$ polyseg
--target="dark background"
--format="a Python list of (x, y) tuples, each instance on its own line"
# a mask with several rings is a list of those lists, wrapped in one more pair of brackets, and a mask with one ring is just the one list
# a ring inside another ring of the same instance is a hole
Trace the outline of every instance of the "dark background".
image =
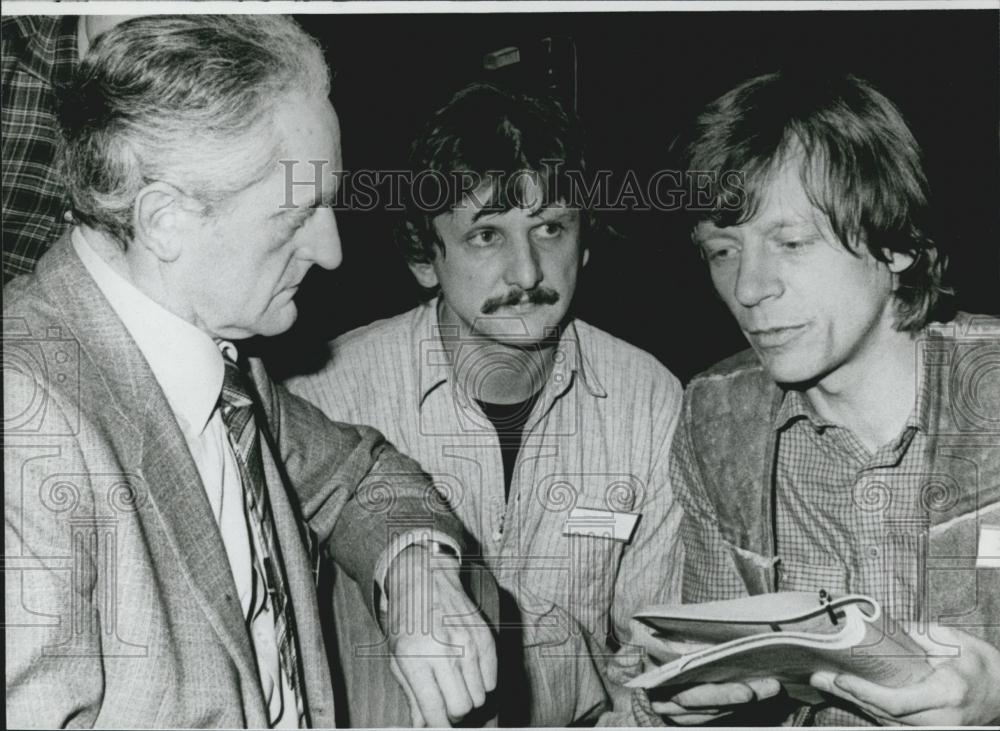
[[(464, 83), (482, 78), (564, 98), (576, 107), (588, 132), (588, 166), (613, 170), (617, 182), (630, 169), (643, 181), (667, 164), (667, 144), (702, 105), (746, 78), (778, 69), (849, 71), (868, 78), (902, 109), (924, 151), (933, 195), (937, 241), (952, 259), (950, 282), (956, 287), (961, 309), (1000, 314), (1000, 182), (998, 13), (994, 11), (738, 12), (299, 16), (299, 21), (324, 44), (334, 73), (333, 100), (340, 116), (346, 169), (404, 169), (409, 143), (430, 114)], [(729, 315), (712, 293), (708, 276), (675, 215), (658, 210), (607, 213), (604, 218), (621, 236), (588, 241), (592, 256), (578, 289), (574, 310), (580, 317), (653, 353), (683, 380), (746, 344)], [(290, 333), (268, 344), (272, 367), (280, 374), (305, 361), (310, 348), (349, 329), (405, 311), (418, 301), (418, 291), (392, 240), (393, 216), (379, 210), (338, 212), (345, 262), (334, 273), (314, 269), (299, 294), (300, 320)], [(483, 69), (483, 55), (509, 45), (520, 48), (521, 62), (495, 72)]]

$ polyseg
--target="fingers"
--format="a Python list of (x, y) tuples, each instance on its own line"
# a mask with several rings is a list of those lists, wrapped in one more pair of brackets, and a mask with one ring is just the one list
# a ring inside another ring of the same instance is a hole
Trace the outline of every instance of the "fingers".
[(779, 681), (773, 678), (756, 678), (744, 682), (753, 692), (754, 696), (754, 700), (759, 701), (776, 696), (781, 692), (781, 685)]
[(466, 595), (455, 575), (442, 571), (443, 580), (434, 586), (437, 590), (435, 598), (446, 611), (440, 613), (440, 620), (446, 623), (448, 619), (460, 620), (462, 625), (453, 629), (446, 626), (441, 627), (445, 644), (460, 648), (461, 656), (458, 664), (466, 686), (476, 707), (483, 705), (487, 693), (495, 689), (497, 680), (497, 661), (495, 643), (488, 626), (475, 605)]
[(401, 687), (407, 700), (411, 715), (411, 725), (415, 728), (420, 728), (425, 726), (426, 722), (420, 709), (418, 701), (408, 681), (402, 672), (395, 657), (390, 658), (390, 667), (394, 676)]
[(474, 645), (466, 648), (459, 662), (460, 672), (472, 701), (472, 707), (479, 707), (485, 703), (487, 690), (484, 684), (478, 654), (478, 649)]
[[(417, 708), (411, 715), (430, 726), (449, 726), (486, 702), (487, 694), (495, 689), (497, 681), (497, 658), (493, 637), (475, 606), (464, 593), (456, 571), (450, 569), (428, 572), (418, 581), (411, 577), (406, 587), (418, 593), (416, 600), (405, 591), (397, 591), (389, 607), (395, 621), (390, 624), (391, 646), (411, 708)], [(394, 577), (398, 582), (402, 572), (394, 571)]]
[(934, 668), (948, 663), (961, 655), (961, 649), (970, 636), (948, 627), (932, 623), (928, 626), (923, 628), (918, 627), (906, 633), (909, 638), (926, 653), (927, 662)]
[(836, 687), (833, 682), (837, 674), (830, 671), (818, 671), (811, 676), (810, 683), (813, 687), (852, 703), (869, 716), (884, 725), (898, 725), (900, 721), (890, 718), (883, 710), (867, 704)]
[[(466, 682), (466, 678), (461, 669), (461, 661), (442, 660), (432, 665), (432, 673), (443, 698), (448, 716), (451, 720), (456, 721), (468, 715), (476, 705), (473, 701), (472, 695)], [(478, 677), (478, 666), (475, 673)], [(485, 693), (483, 693), (483, 700), (485, 700)]]
[(712, 708), (717, 709), (721, 707), (748, 703), (754, 700), (754, 690), (747, 683), (724, 683), (720, 684), (705, 684), (692, 687), (674, 696), (672, 701), (685, 709), (697, 709)]
[(723, 716), (728, 715), (729, 711), (722, 711), (718, 710), (708, 713), (703, 712), (699, 713), (692, 713), (670, 701), (665, 702), (652, 702), (651, 706), (656, 714), (669, 717), (670, 723), (678, 725), (702, 725), (718, 719)]
[(427, 723), (420, 708), (416, 697), (407, 684), (404, 687), (411, 713), (411, 723), (413, 728), (422, 728), (427, 726)]
[(810, 679), (811, 685), (823, 691), (857, 704), (869, 712), (882, 717), (900, 718), (904, 716), (950, 705), (954, 691), (951, 681), (952, 675), (945, 673), (933, 673), (930, 682), (926, 680), (901, 688), (891, 688), (873, 683), (853, 675), (828, 672), (816, 672)]
[(833, 681), (835, 687), (861, 701), (877, 708), (884, 709), (885, 713), (893, 717), (898, 717), (922, 711), (949, 705), (948, 689), (944, 674), (935, 675), (936, 681), (932, 684), (921, 682), (902, 688), (888, 688), (852, 675), (842, 674)]
[(652, 708), (656, 713), (669, 717), (670, 722), (682, 725), (701, 725), (717, 719), (735, 711), (738, 706), (772, 697), (778, 694), (781, 689), (780, 683), (772, 678), (759, 678), (740, 683), (706, 684), (695, 686), (679, 693), (667, 702), (652, 702)]
[[(420, 714), (428, 727), (451, 727), (448, 704), (432, 669), (415, 665), (414, 668), (421, 667), (422, 671), (415, 677), (411, 674), (405, 674), (416, 701)], [(460, 715), (454, 714), (453, 718), (460, 718)], [(452, 699), (452, 705), (456, 701)], [(466, 690), (465, 695), (469, 696)]]
[(908, 636), (925, 651), (934, 655), (943, 655), (947, 657), (956, 655), (955, 649), (963, 644), (963, 637), (953, 628), (937, 624), (931, 624), (922, 631), (915, 631), (907, 632)]
[(439, 657), (429, 660), (427, 658), (392, 660), (393, 668), (411, 706), (411, 716), (416, 726), (446, 727), (468, 715), (472, 710), (485, 702), (486, 695), (479, 669), (478, 660), (473, 657), (464, 658)]
[(448, 726), (466, 716), (475, 708), (485, 703), (487, 693), (480, 670), (478, 658), (468, 651), (463, 658), (439, 657), (430, 660), (423, 658), (414, 662), (400, 661), (399, 666), (404, 680), (402, 684), (413, 709), (415, 704), (418, 713), (410, 713), (416, 719), (419, 715), (430, 727)]
[(477, 650), (477, 660), (484, 690), (488, 693), (496, 689), (498, 670), (498, 663), (495, 642), (488, 628), (484, 625), (474, 628), (473, 636)]

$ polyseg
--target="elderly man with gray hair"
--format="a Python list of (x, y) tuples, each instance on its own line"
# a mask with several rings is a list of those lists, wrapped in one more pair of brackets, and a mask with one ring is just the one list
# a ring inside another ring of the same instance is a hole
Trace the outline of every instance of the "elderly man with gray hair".
[[(335, 423), (273, 383), (240, 340), (284, 332), (297, 317), (293, 296), (310, 265), (335, 268), (342, 259), (336, 223), (328, 202), (341, 161), (337, 117), (328, 100), (329, 74), (320, 49), (292, 20), (277, 16), (133, 18), (105, 34), (82, 62), (63, 109), (65, 179), (77, 225), (41, 258), (34, 274), (15, 279), (4, 289), (4, 371), (6, 655), (7, 724), (11, 726), (184, 727), (297, 727), (334, 725), (333, 692), (320, 628), (313, 570), (320, 545), (365, 589), (368, 608), (387, 629), (388, 647), (419, 722), (444, 726), (480, 705), (496, 682), (493, 640), (458, 581), (460, 525), (436, 500), (427, 476), (371, 428)], [(325, 186), (299, 187), (287, 201), (283, 163), (324, 161)]]

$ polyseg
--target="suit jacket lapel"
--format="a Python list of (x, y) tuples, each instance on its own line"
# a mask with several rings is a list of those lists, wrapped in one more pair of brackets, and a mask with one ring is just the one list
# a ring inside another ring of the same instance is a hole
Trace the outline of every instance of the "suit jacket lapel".
[[(293, 493), (283, 466), (279, 463), (280, 455), (276, 444), (278, 425), (273, 428), (278, 410), (269, 400), (272, 393), (267, 375), (259, 361), (251, 361), (253, 379), (264, 413), (257, 413), (261, 433), (262, 459), (268, 492), (294, 613), (303, 668), (305, 693), (311, 725), (317, 728), (335, 726), (334, 701), (331, 676), (324, 644), (315, 589), (316, 576), (313, 572), (315, 558), (307, 550), (300, 532), (305, 525), (297, 505), (292, 504), (290, 497)], [(327, 614), (332, 611), (332, 601)]]
[[(107, 433), (123, 466), (141, 475), (151, 504), (167, 537), (168, 547), (150, 544), (154, 560), (179, 563), (209, 621), (244, 676), (259, 689), (259, 677), (226, 552), (203, 485), (183, 435), (165, 397), (142, 354), (74, 252), (66, 234), (42, 260), (36, 272), (46, 298), (61, 310), (80, 346), (82, 357), (90, 359), (105, 381), (104, 387), (112, 396), (113, 405), (100, 393), (95, 396), (105, 406), (86, 415)], [(258, 699), (245, 709), (248, 725), (267, 725), (262, 692), (245, 696)], [(138, 464), (124, 464), (131, 459)]]
[(305, 693), (311, 725), (315, 727), (329, 727), (335, 725), (333, 706), (332, 683), (323, 643), (315, 591), (315, 577), (312, 564), (300, 536), (296, 509), (291, 505), (270, 449), (266, 447), (261, 451), (277, 537), (280, 547), (297, 628), (298, 645), (302, 661)]

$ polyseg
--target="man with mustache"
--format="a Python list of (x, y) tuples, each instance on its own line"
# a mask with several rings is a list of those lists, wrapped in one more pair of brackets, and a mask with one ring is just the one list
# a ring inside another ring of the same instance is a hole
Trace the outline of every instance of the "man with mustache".
[[(412, 272), (432, 298), (411, 311), (343, 335), (333, 342), (323, 371), (291, 381), (290, 389), (321, 407), (332, 418), (372, 423), (431, 472), (440, 493), (456, 512), (503, 590), (498, 697), (501, 725), (563, 725), (594, 720), (622, 687), (607, 674), (608, 657), (630, 641), (629, 618), (641, 605), (679, 600), (679, 511), (670, 487), (666, 458), (681, 396), (680, 384), (655, 358), (573, 317), (570, 307), (594, 227), (590, 216), (572, 205), (573, 173), (584, 174), (581, 131), (556, 103), (509, 94), (486, 84), (462, 89), (432, 118), (411, 149), (414, 181), (436, 179), (439, 187), (414, 185), (399, 239)], [(352, 724), (381, 726), (402, 724), (394, 703), (372, 704), (386, 664), (369, 651), (380, 643), (377, 627), (360, 625), (337, 625), (341, 656), (357, 673), (347, 686)], [(335, 588), (338, 611), (360, 612), (358, 588), (342, 580)], [(635, 671), (641, 654), (632, 646), (626, 652)]]
[[(689, 385), (672, 452), (672, 477), (685, 511), (684, 602), (703, 602), (777, 591), (870, 594), (932, 657), (926, 678), (899, 688), (886, 687), (846, 673), (816, 672), (810, 680), (824, 700), (814, 707), (791, 703), (774, 678), (692, 687), (677, 694), (653, 691), (652, 708), (642, 692), (632, 698), (641, 722), (682, 725), (712, 722), (777, 724), (793, 713), (796, 721), (823, 725), (928, 724), (947, 726), (995, 724), (1000, 716), (1000, 443), (997, 416), (1000, 412), (1000, 322), (994, 317), (949, 314), (943, 306), (945, 257), (928, 232), (928, 185), (921, 163), (920, 148), (898, 109), (872, 85), (853, 76), (771, 74), (746, 81), (708, 105), (678, 143), (685, 169), (716, 177), (711, 206), (691, 212), (692, 237), (707, 263), (713, 285), (753, 347), (699, 375)], [(742, 197), (731, 198), (721, 181), (735, 172), (743, 179)]]
[[(46, 250), (33, 274), (13, 279), (3, 291), (6, 720), (9, 727), (328, 727), (334, 725), (334, 690), (320, 626), (314, 574), (320, 545), (359, 583), (367, 611), (382, 624), (423, 720), (438, 727), (482, 704), (496, 681), (493, 639), (459, 584), (460, 523), (445, 510), (435, 510), (435, 494), (425, 473), (371, 428), (333, 423), (311, 406), (270, 381), (247, 338), (283, 333), (298, 316), (292, 295), (311, 265), (334, 269), (342, 259), (334, 212), (314, 192), (300, 189), (287, 198), (282, 161), (326, 161), (328, 192), (341, 162), (339, 122), (330, 100), (329, 70), (319, 45), (291, 19), (274, 15), (136, 17), (106, 32), (81, 62), (62, 113), (64, 179), (78, 224)], [(463, 615), (461, 627), (443, 620)]]

